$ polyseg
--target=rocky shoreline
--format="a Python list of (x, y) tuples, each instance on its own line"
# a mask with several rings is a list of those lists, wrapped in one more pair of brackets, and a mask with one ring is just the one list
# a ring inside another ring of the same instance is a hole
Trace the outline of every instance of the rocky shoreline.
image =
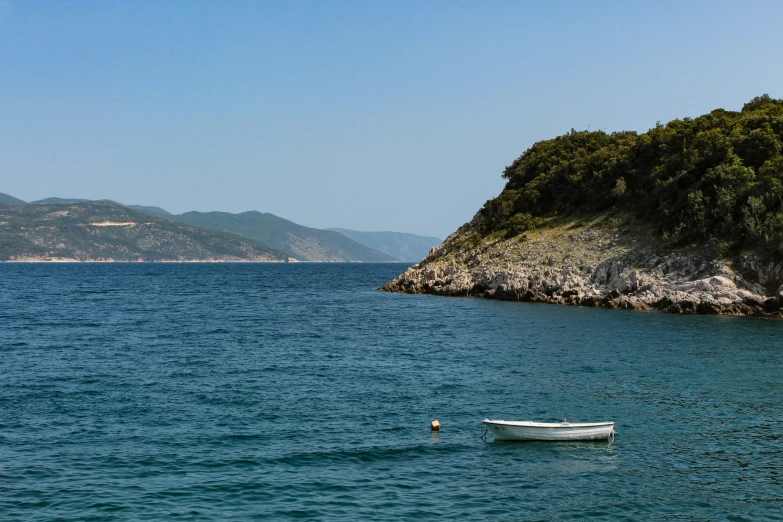
[(474, 226), (477, 218), (450, 237), (423, 260), (380, 289), (386, 291), (449, 296), (472, 296), (504, 300), (564, 304), (638, 310), (659, 310), (674, 313), (691, 313), (783, 317), (783, 264), (763, 261), (752, 256), (731, 264), (699, 251), (660, 252), (660, 240), (650, 233), (642, 233), (604, 219), (585, 224), (565, 221), (512, 238), (494, 237), (477, 239)]

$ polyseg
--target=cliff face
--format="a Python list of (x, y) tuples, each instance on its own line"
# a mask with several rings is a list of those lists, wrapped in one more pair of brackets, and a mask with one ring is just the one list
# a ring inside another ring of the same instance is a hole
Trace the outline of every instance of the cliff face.
[(606, 216), (598, 216), (588, 221), (572, 219), (552, 219), (537, 229), (512, 238), (499, 235), (484, 237), (477, 233), (482, 217), (478, 215), (472, 222), (453, 234), (440, 246), (398, 278), (380, 288), (389, 291), (456, 296), (474, 296), (497, 299), (643, 310), (654, 309), (677, 313), (700, 313), (783, 317), (783, 265), (748, 256), (731, 264), (704, 250), (664, 250), (656, 234), (642, 226)]

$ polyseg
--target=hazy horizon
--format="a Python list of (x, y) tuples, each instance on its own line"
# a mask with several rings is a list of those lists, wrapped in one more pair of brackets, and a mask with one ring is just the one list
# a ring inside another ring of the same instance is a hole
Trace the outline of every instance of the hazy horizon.
[(0, 191), (28, 201), (50, 197), (110, 199), (130, 204), (158, 206), (176, 214), (186, 211), (269, 212), (309, 227), (399, 231), (443, 238), (470, 219), (485, 201), (501, 192), (503, 169), (535, 142), (575, 129), (643, 130), (675, 118), (696, 116), (720, 107), (735, 111), (756, 95), (783, 97), (783, 70), (773, 66), (783, 45), (783, 4), (775, 2), (713, 2), (629, 4), (623, 2), (539, 4), (508, 2), (349, 3), (345, 2), (214, 4), (209, 2), (128, 4), (28, 3), (0, 0), (0, 164), (4, 173)]

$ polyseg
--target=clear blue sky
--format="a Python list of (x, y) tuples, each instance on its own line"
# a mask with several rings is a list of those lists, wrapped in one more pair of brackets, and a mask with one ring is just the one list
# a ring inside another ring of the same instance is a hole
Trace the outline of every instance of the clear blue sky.
[(645, 130), (659, 121), (702, 114), (718, 107), (735, 110), (755, 95), (783, 96), (783, 2), (674, 2), (373, 1), (339, 2), (162, 2), (20, 2), (0, 0), (0, 191), (28, 200), (51, 196), (113, 199), (128, 204), (158, 205), (176, 213), (189, 210), (268, 211), (308, 226), (403, 231), (444, 237), (467, 220), (503, 187), (502, 170), (535, 141), (553, 137), (571, 129)]

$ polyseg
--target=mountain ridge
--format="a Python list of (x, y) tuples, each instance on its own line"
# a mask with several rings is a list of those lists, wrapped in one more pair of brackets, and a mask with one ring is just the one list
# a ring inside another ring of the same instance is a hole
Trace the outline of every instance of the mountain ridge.
[(17, 198), (5, 193), (0, 193), (0, 205), (25, 205), (29, 203), (25, 201)]
[[(201, 228), (239, 235), (261, 244), (273, 250), (277, 250), (298, 261), (335, 262), (400, 262), (397, 258), (334, 231), (317, 229), (303, 226), (270, 213), (251, 211), (235, 214), (224, 212), (189, 212), (175, 215), (158, 206), (126, 205), (115, 202), (110, 202), (129, 209), (153, 216)], [(95, 201), (81, 199), (52, 197), (34, 201), (29, 203), (9, 195), (0, 193), (0, 205), (67, 205), (73, 203), (86, 203)]]
[(270, 213), (251, 211), (235, 214), (223, 212), (201, 212), (193, 211), (174, 216), (171, 219), (201, 227), (232, 232), (245, 236), (277, 249), (288, 252), (297, 259), (307, 261), (352, 262), (391, 262), (399, 260), (360, 244), (336, 232), (305, 227)]
[(169, 217), (173, 216), (173, 214), (160, 207), (155, 206), (133, 205), (124, 205), (130, 208), (142, 212), (162, 217)]
[(79, 203), (86, 203), (92, 201), (88, 199), (70, 198), (49, 197), (43, 199), (30, 201), (28, 204), (35, 205), (64, 204)]
[(0, 261), (120, 261), (127, 262), (150, 261), (167, 262), (220, 261), (287, 262), (289, 255), (238, 235), (206, 230), (139, 212), (119, 204), (105, 200), (82, 203), (6, 205), (0, 206)]
[(333, 231), (343, 235), (359, 243), (391, 256), (402, 261), (418, 261), (427, 255), (431, 249), (442, 243), (442, 239), (407, 233), (388, 231), (370, 232), (339, 228), (329, 228), (325, 230)]

